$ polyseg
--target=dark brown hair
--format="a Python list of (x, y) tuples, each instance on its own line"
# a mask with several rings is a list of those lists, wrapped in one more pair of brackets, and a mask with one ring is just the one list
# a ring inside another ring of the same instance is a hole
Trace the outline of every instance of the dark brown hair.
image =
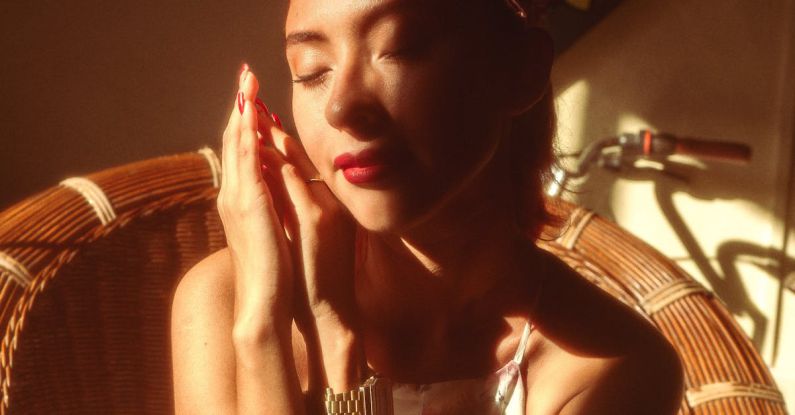
[[(540, 99), (529, 109), (512, 120), (509, 142), (510, 171), (514, 189), (516, 189), (515, 205), (516, 223), (530, 240), (535, 240), (539, 235), (544, 224), (554, 219), (546, 208), (545, 187), (551, 179), (550, 169), (554, 161), (553, 153), (557, 122), (553, 91), (546, 72), (541, 73), (548, 78), (541, 80), (546, 86)], [(529, 57), (515, 55), (529, 52), (522, 41), (526, 30), (544, 30), (546, 9), (551, 0), (519, 0), (528, 17), (523, 22), (506, 0), (476, 0), (486, 7), (485, 16), (489, 16), (497, 42), (508, 46), (500, 51), (513, 56), (503, 56), (501, 60), (517, 67), (524, 67), (521, 63)]]

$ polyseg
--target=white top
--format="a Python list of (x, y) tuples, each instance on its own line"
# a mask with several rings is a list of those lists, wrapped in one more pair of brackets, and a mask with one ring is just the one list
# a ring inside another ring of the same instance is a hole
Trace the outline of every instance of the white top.
[(533, 326), (528, 323), (525, 326), (520, 343), (513, 359), (496, 372), (483, 378), (447, 381), (427, 384), (412, 384), (394, 383), (393, 388), (394, 415), (444, 415), (461, 414), (506, 415), (524, 415), (525, 407), (525, 391), (522, 373), (527, 345)]

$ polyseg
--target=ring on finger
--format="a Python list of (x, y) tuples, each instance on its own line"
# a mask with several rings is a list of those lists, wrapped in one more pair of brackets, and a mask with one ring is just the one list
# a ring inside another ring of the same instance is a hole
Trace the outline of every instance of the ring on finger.
[(324, 180), (321, 178), (312, 178), (305, 180), (305, 183), (309, 184), (314, 183), (324, 183)]

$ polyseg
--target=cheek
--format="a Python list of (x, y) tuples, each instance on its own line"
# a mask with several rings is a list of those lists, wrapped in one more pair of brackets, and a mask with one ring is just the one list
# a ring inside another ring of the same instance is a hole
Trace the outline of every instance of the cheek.
[(440, 64), (400, 78), (395, 111), (399, 120), (398, 125), (423, 166), (436, 175), (449, 181), (459, 177), (485, 157), (496, 144), (495, 131), (497, 127), (495, 107), (489, 104), (483, 91), (474, 90), (472, 86), (481, 82), (474, 82), (466, 67), (459, 70), (453, 64)]

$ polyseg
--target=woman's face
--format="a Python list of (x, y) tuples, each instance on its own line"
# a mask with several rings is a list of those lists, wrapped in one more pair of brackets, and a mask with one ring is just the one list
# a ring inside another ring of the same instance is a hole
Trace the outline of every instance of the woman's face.
[(485, 26), (453, 9), (457, 2), (445, 0), (292, 0), (286, 24), (286, 54), (293, 78), (293, 113), (299, 136), (310, 158), (329, 187), (362, 226), (370, 230), (399, 232), (413, 224), (467, 184), (492, 158), (509, 117), (496, 91), (499, 80), (481, 39)]

